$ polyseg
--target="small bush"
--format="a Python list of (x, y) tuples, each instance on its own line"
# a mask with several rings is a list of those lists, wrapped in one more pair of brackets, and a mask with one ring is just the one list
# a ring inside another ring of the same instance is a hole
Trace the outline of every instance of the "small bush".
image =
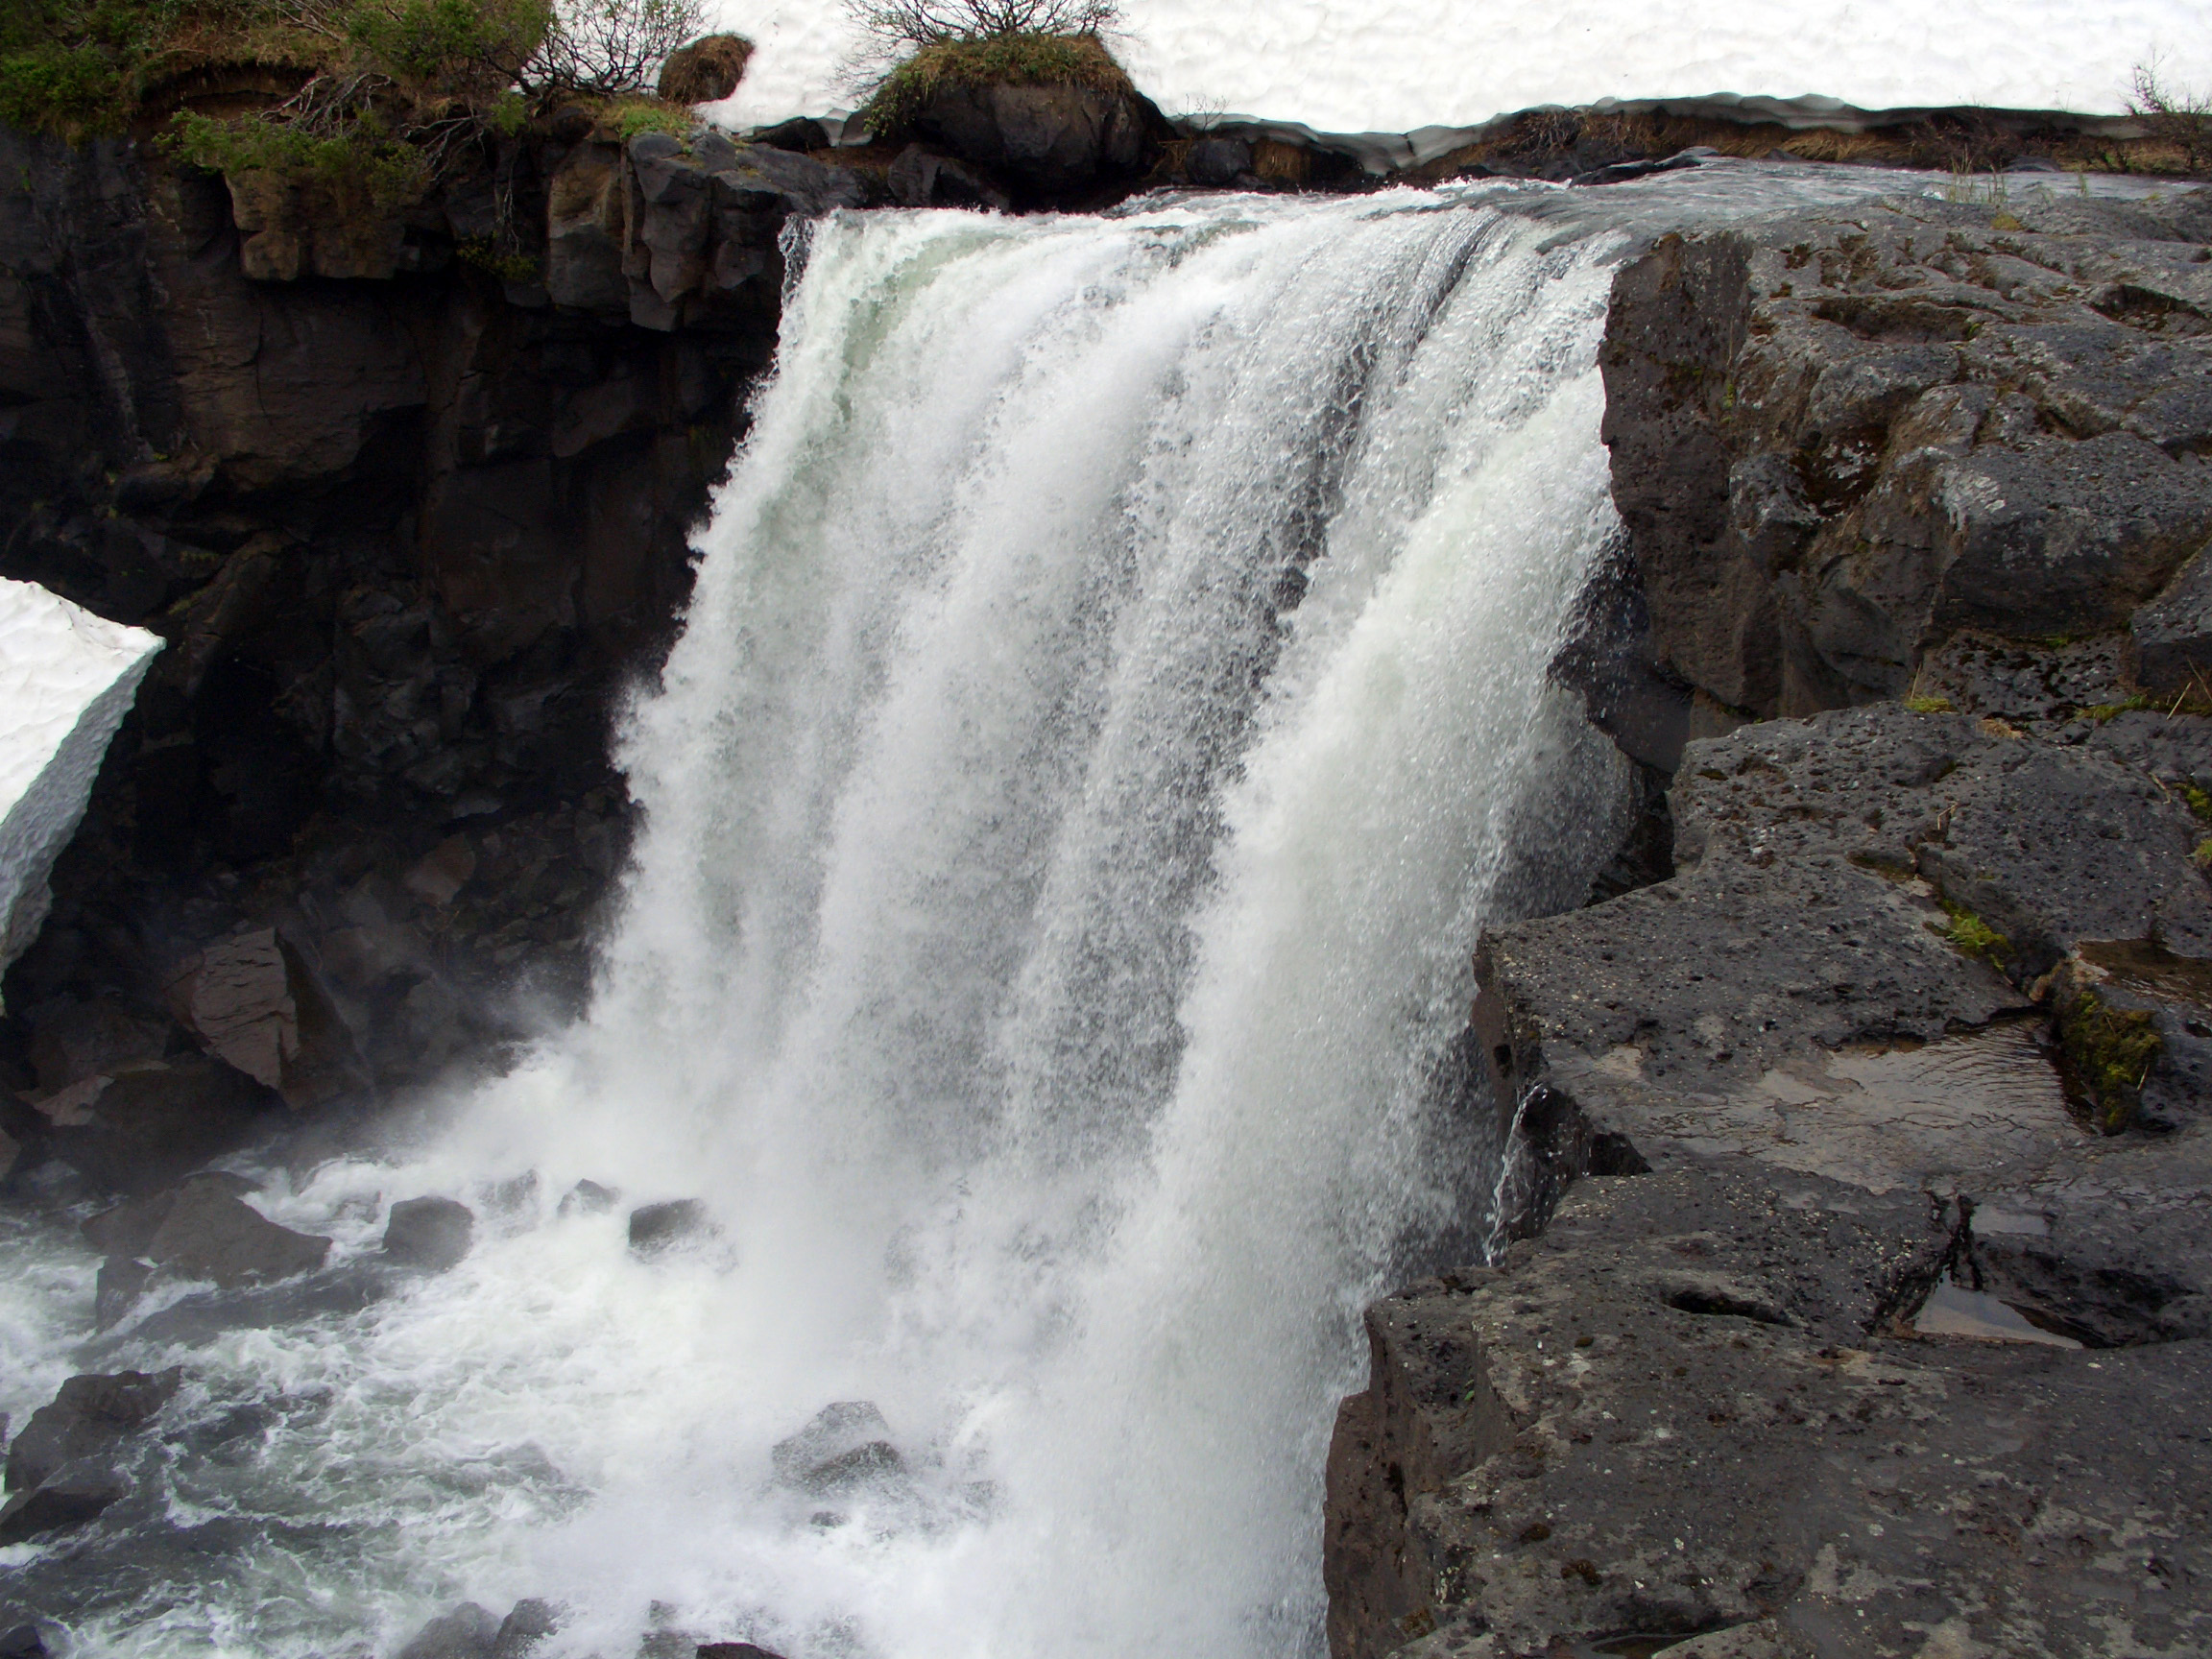
[(2200, 95), (2165, 84), (2154, 60), (2134, 67), (2126, 106), (2130, 115), (2143, 124), (2152, 139), (2179, 151), (2184, 172), (2200, 173), (2212, 159), (2212, 96)]
[(645, 92), (652, 87), (663, 60), (703, 28), (703, 0), (561, 0), (530, 74), (534, 83), (560, 89), (607, 96)]

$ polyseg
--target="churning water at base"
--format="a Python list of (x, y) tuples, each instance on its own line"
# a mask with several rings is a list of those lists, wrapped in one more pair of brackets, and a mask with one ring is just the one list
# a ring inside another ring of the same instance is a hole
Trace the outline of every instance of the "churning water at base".
[[(565, 1602), (556, 1652), (628, 1659), (650, 1629), (760, 1642), (796, 1659), (1299, 1656), (1319, 1646), (1321, 1464), (1336, 1399), (1364, 1381), (1357, 1314), (1439, 1237), (1477, 1228), (1498, 1164), (1494, 1122), (1455, 1113), (1432, 1082), (1472, 991), (1467, 954), (1484, 919), (1574, 902), (1624, 828), (1624, 765), (1545, 678), (1577, 587), (1612, 534), (1594, 362), (1616, 237), (1574, 238), (1483, 205), (1401, 195), (1329, 204), (1180, 202), (1096, 220), (878, 213), (822, 222), (786, 311), (779, 368), (708, 531), (687, 629), (621, 747), (646, 823), (590, 1013), (404, 1155), (332, 1163), (255, 1200), (286, 1224), (337, 1236), (341, 1259), (373, 1251), (391, 1201), (447, 1192), (480, 1211), (476, 1248), (459, 1267), (355, 1311), (166, 1345), (143, 1335), (101, 1350), (101, 1368), (184, 1359), (194, 1443), (148, 1470), (167, 1507), (72, 1621), (92, 1652), (380, 1654), (458, 1599)], [(878, 1407), (904, 1469), (810, 1493), (777, 1481), (770, 1450), (833, 1401)], [(34, 1327), (84, 1314), (73, 1290), (15, 1286), (0, 1319), (28, 1406), (72, 1366)], [(720, 1234), (648, 1261), (625, 1247), (632, 1204), (703, 1198)], [(621, 1190), (604, 1214), (559, 1203), (579, 1179)]]

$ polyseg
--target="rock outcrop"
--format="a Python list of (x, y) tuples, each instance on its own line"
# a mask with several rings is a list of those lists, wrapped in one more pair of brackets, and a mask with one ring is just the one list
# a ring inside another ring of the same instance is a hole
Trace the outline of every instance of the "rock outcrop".
[(1743, 715), (1795, 714), (1908, 693), (1928, 652), (1965, 630), (2029, 642), (2117, 632), (2212, 538), (2212, 205), (2194, 193), (2155, 205), (2024, 194), (2008, 209), (1894, 198), (1852, 214), (1793, 214), (1708, 235), (1664, 238), (1617, 280), (1602, 356), (1615, 493), (1644, 586), (1657, 661), (1713, 703)]
[(1558, 668), (1667, 793), (1647, 816), (1671, 835), (1671, 854), (1588, 908), (1485, 932), (1468, 1047), (1515, 1133), (1503, 1259), (1420, 1284), (1370, 1310), (1371, 1385), (1341, 1407), (1331, 1461), (1325, 1560), (1337, 1658), (1633, 1651), (1695, 1656), (2189, 1650), (2205, 1644), (2211, 1460), (2197, 1431), (2212, 1368), (2212, 886), (2200, 858), (2212, 811), (2212, 695), (2192, 690), (2212, 449), (2212, 357), (2200, 348), (2204, 207), (2191, 197), (2149, 208), (2042, 200), (2006, 212), (1916, 201), (1662, 241), (1618, 276), (1604, 357), (1615, 485), (1633, 557)]
[[(624, 855), (628, 816), (606, 756), (610, 701), (626, 678), (650, 670), (689, 585), (687, 535), (742, 426), (741, 387), (772, 352), (791, 219), (884, 197), (874, 175), (713, 134), (621, 136), (573, 109), (448, 180), (392, 233), (332, 221), (332, 204), (259, 201), (255, 184), (180, 170), (150, 147), (114, 139), (80, 149), (0, 132), (0, 568), (169, 641), (101, 769), (82, 830), (59, 863), (52, 916), (9, 977), (0, 1052), (9, 1147), (60, 1155), (98, 1186), (155, 1191), (293, 1113), (346, 1112), (490, 1051), (523, 1029), (518, 1001), (576, 995), (594, 906)], [(137, 1033), (128, 1058), (65, 1059), (60, 1034), (103, 1022)], [(381, 237), (389, 256), (334, 267), (324, 252)]]

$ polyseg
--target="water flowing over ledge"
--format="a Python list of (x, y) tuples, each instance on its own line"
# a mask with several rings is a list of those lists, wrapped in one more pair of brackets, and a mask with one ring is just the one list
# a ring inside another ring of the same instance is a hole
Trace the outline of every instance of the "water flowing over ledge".
[[(159, 1652), (191, 1639), (301, 1654), (369, 1628), (391, 1643), (452, 1599), (545, 1595), (570, 1607), (557, 1651), (618, 1651), (653, 1622), (814, 1653), (1294, 1652), (1318, 1640), (1318, 1473), (1334, 1400), (1358, 1382), (1357, 1312), (1429, 1238), (1479, 1222), (1495, 1127), (1438, 1114), (1430, 1078), (1471, 994), (1464, 951), (1481, 920), (1573, 902), (1623, 830), (1624, 764), (1544, 676), (1582, 574), (1612, 535), (1594, 365), (1612, 242), (1409, 195), (1322, 206), (1222, 200), (1080, 221), (840, 214), (819, 228), (751, 440), (717, 506), (685, 634), (624, 743), (647, 826), (591, 1014), (411, 1153), (336, 1163), (256, 1199), (276, 1220), (336, 1237), (335, 1273), (372, 1254), (391, 1202), (427, 1192), (462, 1195), (488, 1217), (461, 1266), (358, 1310), (268, 1330), (140, 1323), (103, 1344), (102, 1363), (154, 1366), (191, 1347), (185, 1412), (276, 1422), (256, 1456), (176, 1466), (144, 1539), (225, 1517), (230, 1570), (182, 1578), (76, 1566), (77, 1623), (103, 1652)], [(830, 1500), (773, 1484), (769, 1450), (831, 1400), (880, 1407), (905, 1472)], [(717, 1232), (651, 1261), (624, 1249), (621, 1208), (697, 1195)], [(81, 1309), (23, 1288), (10, 1315), (27, 1348)], [(621, 1190), (614, 1213), (559, 1212), (579, 1178)], [(50, 1390), (59, 1343), (20, 1382)]]

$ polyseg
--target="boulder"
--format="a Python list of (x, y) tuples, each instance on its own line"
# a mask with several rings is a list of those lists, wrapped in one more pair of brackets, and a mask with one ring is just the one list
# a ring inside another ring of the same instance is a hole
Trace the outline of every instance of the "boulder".
[(770, 148), (804, 154), (832, 148), (832, 140), (822, 123), (811, 118), (796, 117), (757, 131), (749, 135), (751, 142)]
[(594, 1214), (609, 1212), (619, 1199), (619, 1191), (585, 1178), (575, 1183), (568, 1192), (563, 1195), (557, 1207), (557, 1214), (564, 1217), (573, 1214)]
[(438, 1273), (451, 1268), (467, 1256), (473, 1238), (474, 1216), (466, 1205), (445, 1197), (419, 1197), (392, 1205), (382, 1244), (384, 1256), (397, 1262)]
[(82, 999), (62, 996), (24, 1011), (31, 1033), (29, 1055), (42, 1092), (52, 1094), (95, 1074), (112, 1075), (123, 1070), (158, 1061), (164, 1053), (170, 1032), (167, 1023), (131, 1012), (114, 998)]
[(781, 1655), (752, 1643), (742, 1642), (700, 1644), (695, 1647), (696, 1659), (781, 1659)]
[(280, 1097), (228, 1064), (195, 1053), (81, 1080), (65, 1091), (32, 1101), (50, 1125), (48, 1142), (55, 1154), (98, 1185), (122, 1191), (152, 1192), (173, 1184), (210, 1160), (239, 1148), (282, 1109)]
[(777, 1479), (787, 1486), (818, 1496), (848, 1494), (904, 1473), (903, 1459), (890, 1440), (888, 1425), (873, 1402), (836, 1402), (823, 1408), (804, 1429), (774, 1446), (770, 1457)]
[(1184, 160), (1185, 177), (1194, 185), (1217, 188), (1231, 186), (1253, 170), (1253, 146), (1243, 139), (1231, 137), (1204, 137), (1192, 143)]
[(2197, 702), (2212, 702), (2212, 544), (2191, 556), (2163, 591), (2133, 613), (2128, 626), (2132, 678), (2158, 694), (2185, 694)]
[(502, 1626), (501, 1620), (475, 1602), (463, 1602), (448, 1613), (428, 1622), (398, 1652), (395, 1659), (492, 1659)]
[(5, 1480), (8, 1491), (20, 1494), (39, 1486), (65, 1468), (110, 1454), (153, 1420), (181, 1385), (181, 1369), (175, 1368), (156, 1374), (134, 1372), (83, 1375), (64, 1381), (54, 1401), (35, 1411), (8, 1449)]
[(499, 1625), (492, 1645), (492, 1659), (520, 1659), (560, 1627), (559, 1609), (544, 1599), (533, 1598), (518, 1600)]
[(166, 989), (173, 1013), (208, 1051), (281, 1095), (295, 1110), (308, 1110), (361, 1085), (364, 1080), (345, 1024), (298, 954), (271, 926), (228, 936), (183, 958), (171, 974)]
[(34, 1623), (18, 1624), (0, 1635), (0, 1659), (48, 1659), (49, 1651), (39, 1626)]
[(70, 1529), (85, 1524), (130, 1494), (130, 1483), (124, 1476), (99, 1459), (87, 1457), (60, 1469), (33, 1490), (18, 1492), (0, 1506), (0, 1546), (17, 1544), (42, 1534)]
[(284, 1279), (320, 1269), (327, 1256), (332, 1240), (293, 1231), (267, 1219), (238, 1197), (233, 1177), (200, 1178), (125, 1205), (86, 1223), (87, 1238), (115, 1258), (144, 1258), (180, 1278), (208, 1280), (226, 1289)]
[(734, 34), (708, 35), (677, 49), (664, 60), (656, 84), (659, 96), (675, 104), (691, 105), (718, 102), (733, 95), (754, 49), (751, 41)]
[(915, 133), (978, 167), (1007, 175), (1031, 190), (1064, 192), (1141, 171), (1149, 148), (1145, 110), (1134, 93), (1074, 85), (971, 84), (941, 83), (919, 109), (913, 124)]
[(698, 1199), (680, 1199), (645, 1205), (633, 1210), (628, 1220), (629, 1248), (642, 1256), (653, 1256), (685, 1243), (701, 1241), (717, 1232), (706, 1206)]
[(998, 212), (1011, 208), (1011, 199), (985, 175), (956, 159), (934, 153), (918, 144), (909, 144), (893, 162), (886, 176), (886, 183), (898, 204), (910, 207), (949, 206), (987, 208)]

